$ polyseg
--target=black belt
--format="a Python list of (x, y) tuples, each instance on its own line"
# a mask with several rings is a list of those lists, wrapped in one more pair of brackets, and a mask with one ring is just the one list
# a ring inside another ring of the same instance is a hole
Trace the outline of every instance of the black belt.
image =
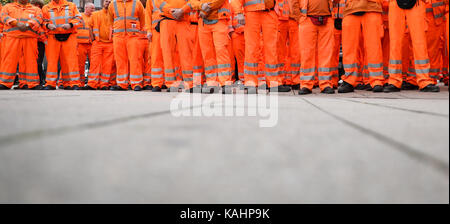
[(266, 9), (262, 11), (269, 12), (274, 10), (274, 7), (270, 9)]
[(191, 25), (198, 25), (198, 23), (196, 22), (190, 22)]

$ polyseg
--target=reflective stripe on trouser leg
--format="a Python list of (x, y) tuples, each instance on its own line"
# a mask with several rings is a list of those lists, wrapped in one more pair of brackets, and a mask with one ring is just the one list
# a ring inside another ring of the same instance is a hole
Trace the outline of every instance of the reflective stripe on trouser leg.
[(3, 47), (2, 50), (3, 55), (2, 60), (0, 68), (0, 84), (1, 84), (11, 89), (14, 83), (16, 74), (17, 66), (19, 62), (19, 59), (21, 55), (22, 49), (21, 47), (22, 45), (19, 38), (15, 38), (4, 36), (2, 42)]
[(202, 43), (200, 47), (202, 52), (205, 69), (206, 85), (211, 86), (217, 86), (219, 85), (218, 81), (218, 77), (217, 70), (218, 72), (216, 52), (214, 46), (213, 25), (204, 24), (202, 20), (200, 20), (199, 25), (198, 33), (199, 41)]
[(245, 49), (244, 72), (244, 82), (245, 86), (254, 86), (254, 87), (258, 86), (258, 61), (261, 55), (260, 52), (261, 36), (262, 18), (263, 12), (247, 12), (245, 16), (246, 16), (246, 24), (244, 28), (244, 32), (245, 40), (253, 40), (245, 42)]
[(343, 61), (343, 65), (345, 72), (344, 76), (342, 76), (342, 80), (356, 87), (359, 77), (359, 65), (361, 57), (360, 49), (361, 31), (361, 16), (349, 15), (344, 17), (342, 27), (342, 41)]
[(269, 87), (276, 87), (283, 84), (281, 76), (279, 74), (282, 65), (278, 63), (277, 50), (277, 46), (278, 32), (273, 32), (277, 30), (278, 22), (278, 17), (274, 10), (269, 12), (262, 12), (262, 20), (261, 20), (263, 39), (263, 43), (264, 49), (263, 49), (265, 65), (265, 70), (266, 82)]
[(363, 15), (362, 25), (363, 29), (363, 35), (366, 54), (365, 55), (365, 67), (367, 67), (367, 71), (366, 71), (368, 83), (373, 87), (378, 85), (382, 86), (384, 84), (383, 67), (383, 52), (382, 45), (380, 37), (384, 31), (382, 28), (382, 17), (381, 13), (368, 12)]
[(154, 31), (153, 33), (151, 45), (151, 73), (152, 77), (151, 81), (153, 87), (161, 87), (164, 83), (164, 65), (162, 51), (160, 41), (160, 33), (153, 30)]
[(37, 51), (36, 53), (37, 45), (37, 39), (35, 38), (21, 38), (20, 41), (23, 48), (23, 60), (21, 60), (23, 64), (19, 65), (19, 70), (21, 74), (25, 77), (25, 82), (28, 86), (28, 88), (33, 88), (39, 85), (39, 76), (37, 68)]
[(288, 61), (288, 47), (289, 25), (289, 20), (278, 20), (278, 31), (277, 48), (278, 64), (282, 64), (283, 66), (277, 71), (279, 71), (279, 75), (282, 80), (282, 84), (286, 84), (290, 83), (290, 79), (291, 77), (287, 71), (289, 66), (287, 65)]
[(45, 53), (47, 60), (46, 84), (46, 85), (54, 87), (56, 87), (57, 83), (56, 84), (58, 77), (58, 62), (60, 58), (60, 54), (61, 50), (62, 42), (57, 41), (54, 36), (55, 35), (48, 35), (48, 39), (47, 44), (45, 49)]
[(143, 86), (151, 86), (151, 70), (150, 51), (150, 45), (147, 39), (147, 38), (143, 39), (140, 39), (140, 43), (144, 46), (144, 49), (142, 55), (143, 55), (142, 62), (143, 83)]
[(194, 40), (195, 36), (193, 36), (189, 30), (190, 23), (186, 21), (176, 22), (176, 27), (177, 48), (179, 53), (180, 71), (185, 89), (189, 89), (193, 87), (193, 59)]
[(128, 62), (127, 41), (127, 37), (113, 37), (114, 55), (114, 56), (116, 63), (116, 70), (117, 68), (116, 77), (117, 86), (127, 90), (129, 85), (128, 80), (129, 73)]
[(76, 85), (81, 87), (80, 82), (80, 76), (79, 71), (78, 60), (77, 51), (73, 50), (77, 48), (77, 40), (76, 35), (72, 34), (65, 42), (61, 42), (61, 50), (60, 55), (63, 59), (65, 66), (61, 67), (66, 67), (67, 71), (67, 73), (63, 74), (63, 82), (65, 78), (67, 81), (67, 85), (72, 87)]

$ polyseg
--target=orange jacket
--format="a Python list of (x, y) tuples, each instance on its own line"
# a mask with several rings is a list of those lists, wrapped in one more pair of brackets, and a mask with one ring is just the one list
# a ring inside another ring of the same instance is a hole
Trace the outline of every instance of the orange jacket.
[[(309, 14), (308, 9), (308, 1), (310, 0), (299, 0), (300, 13), (300, 17), (299, 21), (301, 22), (305, 20)], [(336, 0), (328, 0), (330, 9), (330, 14), (333, 10), (333, 2)], [(347, 0), (350, 1), (352, 0)]]
[(275, 6), (275, 0), (239, 0), (240, 5), (243, 6), (244, 10), (244, 11), (238, 10), (240, 11), (236, 11), (236, 14), (239, 14), (245, 12), (243, 11), (247, 12), (262, 11), (268, 9), (273, 9)]
[(206, 15), (206, 19), (202, 19), (205, 24), (214, 24), (218, 22), (218, 20), (230, 20), (231, 18), (231, 8), (230, 4), (228, 0), (192, 0), (186, 5), (190, 7), (184, 7), (183, 9), (185, 13), (193, 11), (201, 10), (202, 5), (206, 3), (210, 3), (210, 8), (211, 8), (210, 12)]
[(448, 7), (448, 1), (440, 0), (429, 0), (429, 1), (426, 5), (426, 10), (427, 14), (430, 13), (432, 14), (436, 23), (436, 25), (439, 25), (445, 22), (444, 19), (446, 11), (446, 4)]
[(243, 12), (243, 7), (240, 3), (239, 0), (231, 0), (231, 3), (230, 3), (232, 11), (232, 18), (233, 18), (232, 22), (233, 28), (235, 33), (240, 34), (244, 33), (244, 28), (245, 26), (239, 23), (236, 16), (238, 14), (235, 12), (239, 11)]
[(113, 21), (113, 35), (116, 36), (134, 35), (141, 36), (143, 30), (145, 26), (145, 15), (144, 8), (142, 4), (139, 0), (113, 0), (109, 6), (108, 10), (110, 15), (110, 20)]
[(84, 13), (82, 13), (82, 21), (81, 26), (78, 26), (77, 31), (77, 37), (78, 43), (83, 43), (87, 44), (91, 43), (90, 33), (89, 26), (90, 22), (91, 24), (91, 19), (92, 15), (90, 16), (88, 16)]
[(110, 19), (108, 10), (103, 8), (103, 9), (94, 12), (91, 17), (89, 26), (92, 30), (92, 32), (96, 41), (104, 42), (107, 43), (111, 43), (112, 41), (111, 34), (112, 36), (112, 30), (113, 24)]
[(148, 32), (150, 32), (155, 28), (157, 24), (161, 19), (161, 11), (157, 8), (155, 4), (155, 0), (147, 0), (145, 10), (145, 25), (144, 30)]
[[(60, 0), (58, 4), (54, 0), (42, 7), (42, 12), (44, 20), (43, 24), (45, 28), (49, 24), (54, 24), (57, 28), (54, 30), (48, 30), (48, 34), (56, 34), (77, 33), (77, 27), (82, 24), (82, 20), (81, 15), (78, 10), (75, 4), (71, 2), (67, 2), (66, 0)], [(66, 30), (62, 28), (62, 24), (71, 24), (74, 26), (70, 29)]]
[(183, 19), (181, 20), (188, 20), (189, 22), (189, 15), (188, 13), (191, 6), (184, 0), (155, 0), (156, 7), (158, 7), (162, 13), (162, 17), (163, 16), (174, 19), (170, 11), (173, 9), (177, 8), (181, 8), (183, 9), (185, 13)]
[[(344, 15), (343, 13), (345, 6), (345, 0), (338, 0), (334, 2), (333, 5), (332, 17), (336, 19), (337, 18), (343, 19)], [(390, 0), (386, 0), (388, 1)]]
[(290, 10), (289, 14), (289, 18), (294, 20), (299, 21), (300, 15), (300, 0), (287, 0), (287, 1), (289, 5), (289, 10)]
[(290, 10), (290, 5), (289, 0), (277, 0), (275, 6), (275, 12), (277, 13), (279, 20), (289, 20)]
[(348, 15), (352, 14), (356, 12), (377, 12), (382, 13), (382, 1), (384, 0), (347, 0), (345, 4), (346, 4), (346, 6), (343, 13), (344, 13), (344, 17)]
[[(27, 4), (24, 6), (16, 2), (14, 2), (6, 5), (2, 8), (1, 13), (1, 20), (4, 24), (3, 31), (4, 35), (11, 37), (22, 38), (31, 38), (29, 37), (38, 38), (40, 35), (40, 26), (43, 20), (42, 17), (42, 13), (40, 9), (30, 4)], [(18, 22), (28, 24), (28, 29), (24, 32), (19, 30), (17, 26)]]

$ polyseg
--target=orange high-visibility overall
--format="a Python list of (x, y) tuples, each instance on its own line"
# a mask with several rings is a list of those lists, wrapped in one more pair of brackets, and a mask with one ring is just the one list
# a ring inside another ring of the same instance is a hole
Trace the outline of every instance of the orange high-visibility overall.
[[(333, 71), (338, 68), (333, 67), (333, 58), (334, 34), (334, 26), (333, 21), (331, 18), (331, 9), (332, 5), (331, 1), (325, 0), (321, 0), (329, 4), (325, 7), (318, 7), (319, 3), (323, 3), (323, 2), (308, 0), (300, 0), (300, 32), (302, 36), (300, 40), (301, 50), (301, 69), (300, 84), (302, 88), (312, 89), (314, 86), (314, 82), (316, 70), (318, 74), (318, 80), (321, 91), (327, 87), (333, 87), (332, 79)], [(328, 19), (326, 23), (322, 25), (314, 25), (309, 16), (326, 16)]]
[[(338, 86), (339, 76), (338, 65), (339, 67), (340, 54), (342, 39), (342, 30), (339, 30), (335, 28), (334, 31), (334, 41), (333, 50), (332, 67), (336, 68), (333, 72), (332, 77), (333, 88)], [(334, 3), (333, 11), (332, 14), (333, 20), (340, 19), (342, 20), (344, 16), (343, 11), (345, 7), (345, 0), (339, 0)]]
[(143, 77), (142, 64), (142, 56), (140, 49), (141, 48), (140, 43), (141, 32), (145, 25), (145, 21), (144, 8), (142, 4), (139, 0), (114, 0), (108, 8), (111, 20), (113, 20), (113, 39), (114, 53), (117, 69), (116, 81), (118, 86), (123, 89), (127, 89), (130, 84), (132, 89), (134, 89), (138, 86), (142, 88)]
[[(384, 33), (382, 15), (382, 3), (378, 0), (347, 0), (344, 14), (342, 36), (343, 60), (343, 64), (345, 71), (345, 76), (342, 77), (343, 80), (351, 85), (356, 86), (357, 82), (358, 61), (357, 57), (359, 44), (362, 35), (363, 39), (363, 43), (361, 43), (364, 47), (362, 65), (367, 64), (368, 81), (372, 87), (379, 85), (382, 86), (384, 83), (383, 68), (383, 54), (381, 39)], [(353, 15), (358, 12), (366, 12), (362, 15)], [(365, 59), (368, 63), (363, 63)]]
[(275, 4), (275, 11), (278, 17), (278, 33), (277, 48), (278, 64), (280, 64), (279, 75), (283, 81), (282, 84), (287, 85), (291, 85), (291, 76), (288, 76), (288, 57), (289, 49), (288, 44), (290, 43), (289, 28), (290, 28), (289, 24), (289, 20), (290, 8), (288, 0), (278, 0)]
[[(48, 43), (46, 47), (46, 55), (48, 63), (46, 78), (46, 85), (56, 87), (56, 83), (58, 74), (58, 61), (61, 61), (61, 73), (64, 87), (80, 86), (80, 77), (78, 64), (77, 47), (77, 38), (76, 34), (78, 26), (81, 26), (81, 15), (74, 3), (62, 0), (58, 3), (52, 1), (43, 7), (42, 10), (44, 20), (43, 24), (46, 28), (48, 24), (52, 24), (56, 26), (55, 30), (48, 30)], [(56, 40), (55, 35), (65, 34), (70, 35), (67, 40), (63, 41)], [(71, 24), (72, 28), (66, 30), (61, 27), (65, 24)], [(62, 60), (66, 66), (62, 66)]]
[(147, 0), (146, 5), (145, 13), (146, 23), (145, 29), (147, 32), (152, 34), (152, 40), (150, 45), (151, 53), (150, 59), (151, 71), (151, 85), (154, 87), (159, 87), (161, 88), (164, 83), (164, 65), (162, 53), (160, 37), (160, 33), (155, 30), (156, 26), (161, 19), (161, 13), (159, 9), (155, 4), (155, 0)]
[(419, 87), (421, 89), (433, 83), (433, 80), (429, 77), (430, 67), (430, 62), (428, 54), (426, 36), (426, 23), (425, 18), (426, 14), (425, 9), (425, 3), (420, 0), (412, 9), (401, 9), (395, 0), (391, 0), (389, 6), (389, 20), (390, 42), (389, 78), (389, 83), (401, 89), (403, 79), (402, 76), (402, 46), (406, 25), (408, 26), (412, 42), (415, 68), (415, 70)]
[(199, 35), (198, 30), (199, 32), (199, 11), (197, 10), (199, 6), (195, 6), (201, 2), (197, 0), (192, 0), (190, 3), (193, 10), (189, 11), (189, 16), (190, 24), (189, 29), (191, 40), (191, 44), (193, 44), (192, 51), (193, 57), (193, 86), (200, 86), (204, 84), (206, 80), (204, 73), (204, 65), (202, 53), (200, 45)]
[(234, 31), (231, 38), (232, 38), (233, 50), (233, 54), (237, 63), (238, 73), (239, 80), (243, 82), (244, 80), (244, 69), (245, 53), (245, 49), (244, 26), (246, 25), (239, 24), (236, 17), (236, 12), (240, 6), (240, 10), (243, 11), (242, 4), (241, 6), (239, 0), (231, 0), (230, 4), (232, 9), (232, 23)]
[(440, 77), (442, 65), (443, 53), (442, 49), (446, 47), (444, 45), (445, 25), (444, 17), (445, 15), (445, 5), (444, 0), (430, 0), (430, 2), (426, 3), (426, 13), (427, 29), (426, 33), (428, 54), (430, 61), (430, 77), (436, 85)]
[(103, 8), (101, 10), (94, 12), (91, 17), (91, 21), (90, 26), (95, 39), (92, 44), (91, 53), (89, 74), (88, 75), (88, 83), (87, 85), (93, 88), (99, 88), (110, 87), (110, 79), (113, 72), (114, 65), (115, 63), (114, 58), (113, 43), (111, 33), (113, 25), (109, 17), (108, 10)]
[(92, 41), (90, 36), (89, 25), (90, 23), (91, 25), (91, 16), (89, 16), (84, 13), (82, 13), (82, 25), (77, 28), (78, 54), (78, 63), (79, 67), (80, 77), (81, 86), (84, 86), (85, 80), (85, 66), (87, 56), (91, 61), (91, 53)]
[(260, 57), (260, 44), (262, 39), (264, 47), (263, 47), (265, 79), (266, 82), (269, 87), (276, 87), (282, 85), (282, 78), (279, 73), (281, 66), (278, 62), (277, 52), (278, 28), (278, 16), (274, 10), (275, 4), (274, 0), (267, 0), (263, 1), (259, 0), (240, 0), (240, 7), (236, 7), (236, 14), (242, 13), (242, 5), (244, 9), (246, 22), (245, 24), (244, 33), (246, 42), (245, 45), (245, 58), (244, 69), (245, 85), (254, 87), (258, 86), (258, 60)]
[[(20, 61), (21, 66), (19, 77), (20, 87), (27, 85), (29, 89), (39, 85), (39, 76), (37, 72), (37, 38), (39, 37), (40, 25), (43, 22), (41, 10), (39, 8), (35, 7), (30, 4), (22, 5), (16, 2), (14, 2), (3, 6), (1, 13), (1, 20), (4, 24), (3, 30), (4, 36), (2, 41), (5, 47), (2, 50), (2, 60), (0, 68), (0, 84), (5, 86), (11, 88), (14, 83), (17, 67)], [(28, 27), (26, 31), (20, 31), (16, 24), (23, 23), (28, 24)]]
[[(156, 5), (162, 12), (162, 16), (166, 17), (166, 19), (162, 20), (160, 24), (160, 39), (164, 64), (165, 82), (166, 86), (171, 87), (178, 88), (181, 82), (177, 80), (177, 73), (181, 72), (183, 80), (184, 86), (187, 90), (193, 88), (193, 47), (191, 33), (189, 28), (190, 24), (189, 10), (191, 6), (188, 5), (185, 0), (155, 0)], [(170, 11), (176, 8), (183, 8), (184, 12), (185, 12), (182, 18), (178, 21), (173, 18)], [(181, 66), (181, 70), (177, 67), (178, 61)]]

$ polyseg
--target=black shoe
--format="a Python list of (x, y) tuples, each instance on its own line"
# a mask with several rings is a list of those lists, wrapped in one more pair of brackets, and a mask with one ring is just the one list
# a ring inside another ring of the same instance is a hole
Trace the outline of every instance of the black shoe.
[(289, 86), (281, 85), (277, 87), (273, 87), (268, 90), (271, 92), (290, 92), (291, 90), (291, 88)]
[(437, 86), (433, 84), (429, 84), (429, 85), (421, 89), (420, 88), (420, 92), (440, 92), (440, 88)]
[(8, 90), (11, 89), (1, 84), (0, 85), (0, 90)]
[(338, 93), (345, 93), (354, 92), (354, 87), (350, 84), (344, 81), (338, 89)]
[(78, 85), (74, 85), (72, 88), (72, 90), (80, 90), (80, 87)]
[(292, 87), (292, 90), (299, 90), (300, 88), (300, 84), (298, 84), (290, 86)]
[(330, 87), (327, 87), (321, 91), (321, 93), (328, 94), (335, 94), (335, 90), (334, 89)]
[(250, 86), (244, 87), (244, 88), (246, 91), (247, 89), (246, 94), (257, 94), (258, 92), (256, 87)]
[(161, 89), (168, 89), (166, 85), (162, 85)]
[(383, 92), (383, 88), (384, 90), (383, 86), (379, 85), (376, 85), (376, 86), (372, 88), (372, 90), (374, 93)]
[(28, 88), (31, 90), (41, 90), (44, 88), (40, 85), (38, 85), (32, 88)]
[(64, 87), (65, 86), (62, 85), (58, 86), (58, 89), (64, 89)]
[(139, 86), (137, 86), (132, 90), (137, 91), (142, 91), (142, 88)]
[(105, 86), (105, 87), (100, 88), (100, 90), (109, 90), (110, 88)]
[(48, 85), (44, 87), (43, 90), (56, 90), (56, 87), (50, 86)]
[(311, 92), (313, 91), (309, 89), (304, 87), (305, 88), (301, 88), (298, 92), (299, 95), (305, 95), (313, 93)]
[(384, 86), (383, 92), (387, 93), (394, 92), (399, 92), (401, 91), (400, 88), (398, 88), (392, 84), (388, 84), (385, 88)]
[(365, 90), (365, 85), (363, 84), (359, 84), (353, 89), (360, 90)]
[(113, 86), (113, 88), (112, 86), (110, 90), (115, 91), (126, 91), (127, 89), (122, 88), (118, 86)]
[(143, 90), (151, 90), (154, 88), (150, 85), (145, 85), (147, 86), (144, 86)]
[(419, 88), (419, 87), (408, 82), (404, 81), (403, 81), (402, 85), (401, 90), (418, 90)]
[(368, 91), (372, 91), (373, 89), (370, 84), (366, 84), (364, 87), (365, 90)]
[(158, 86), (154, 87), (153, 86), (152, 92), (161, 92), (161, 88)]
[(96, 90), (96, 89), (88, 85), (87, 85), (83, 87), (82, 86), (81, 90)]
[(233, 91), (231, 86), (222, 86), (222, 94), (232, 94), (232, 90)]
[(17, 86), (16, 88), (13, 89), (16, 90), (28, 90), (28, 88), (29, 90), (28, 85), (25, 85), (21, 87)]
[(64, 86), (64, 90), (73, 90), (73, 87), (69, 86), (65, 87)]

